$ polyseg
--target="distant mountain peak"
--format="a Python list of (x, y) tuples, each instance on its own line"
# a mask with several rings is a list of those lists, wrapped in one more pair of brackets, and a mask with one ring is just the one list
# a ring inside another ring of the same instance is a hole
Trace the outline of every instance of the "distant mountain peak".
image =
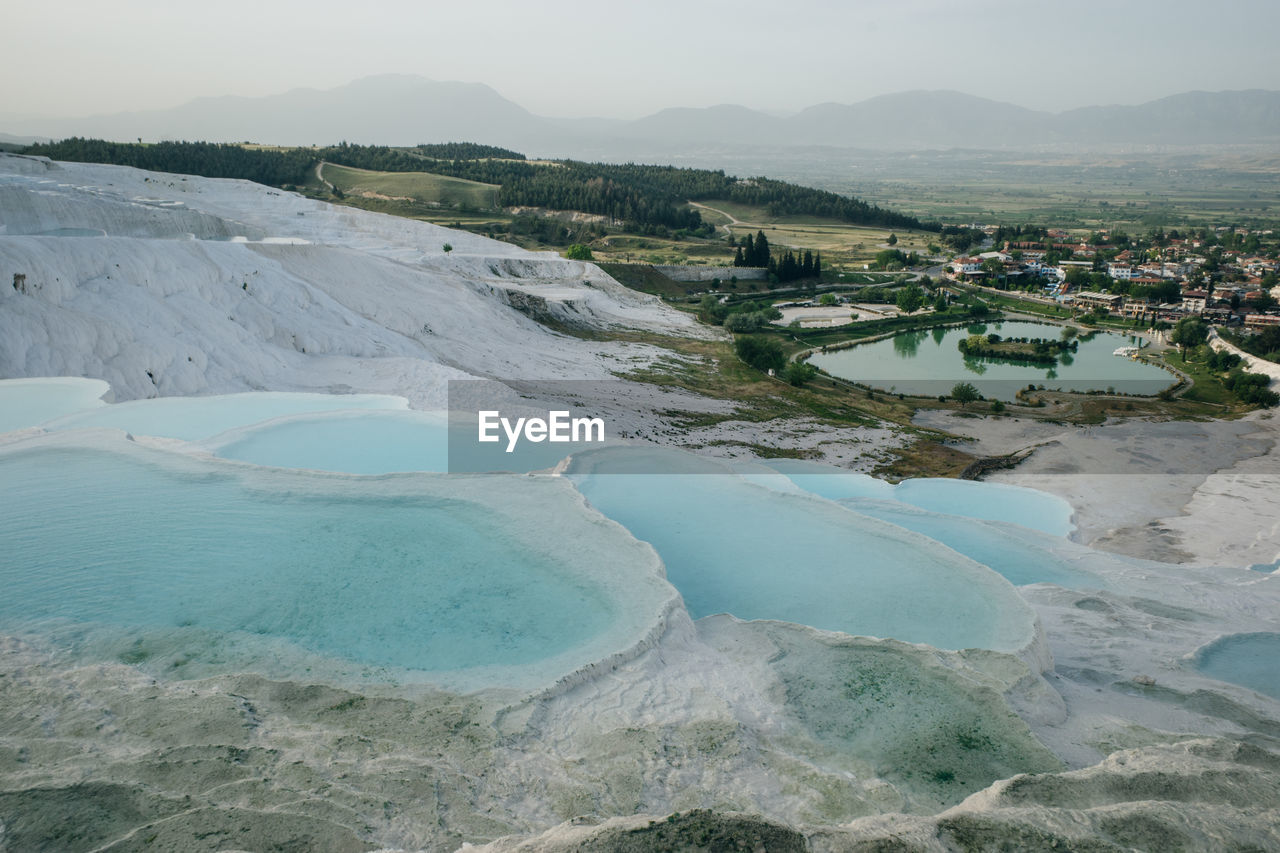
[(538, 154), (573, 157), (590, 150), (595, 157), (626, 156), (639, 147), (651, 157), (678, 158), (692, 151), (724, 150), (738, 146), (809, 146), (903, 150), (936, 149), (1012, 149), (1050, 144), (1086, 148), (1093, 144), (1184, 145), (1280, 142), (1280, 92), (1253, 89), (1217, 92), (1187, 92), (1132, 106), (1093, 106), (1054, 114), (949, 89), (920, 89), (876, 96), (853, 104), (822, 103), (788, 114), (760, 111), (736, 104), (669, 108), (632, 121), (593, 119), (547, 119), (532, 114), (484, 83), (438, 80), (415, 74), (393, 73), (368, 76), (330, 89), (301, 88), (266, 97), (204, 97), (172, 109), (30, 123), (4, 129), (59, 138), (75, 135), (119, 139), (203, 139), (211, 141), (252, 140), (280, 144), (332, 144), (341, 141), (394, 145), (467, 140)]
[(382, 73), (358, 78), (344, 85), (354, 87), (370, 85), (397, 84), (429, 84), (437, 81), (422, 75), (399, 73)]

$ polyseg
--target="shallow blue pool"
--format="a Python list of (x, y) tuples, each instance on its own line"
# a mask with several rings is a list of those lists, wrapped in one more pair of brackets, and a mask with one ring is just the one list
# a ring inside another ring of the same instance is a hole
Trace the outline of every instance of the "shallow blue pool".
[(865, 498), (897, 501), (932, 512), (1015, 524), (1057, 536), (1066, 536), (1074, 529), (1071, 505), (1057, 496), (1031, 489), (1011, 485), (951, 479), (909, 479), (894, 485), (870, 476), (810, 462), (780, 459), (769, 461), (769, 465), (806, 491), (833, 500)]
[[(667, 567), (668, 579), (678, 588), (694, 618), (725, 612), (743, 619), (778, 619), (858, 635), (887, 637), (952, 649), (975, 647), (1009, 650), (1020, 648), (1031, 639), (1033, 614), (1011, 585), (992, 571), (927, 538), (808, 495), (786, 493), (753, 484), (709, 462), (670, 450), (631, 449), (584, 454), (574, 460), (570, 475), (591, 504), (655, 547)], [(672, 473), (681, 466), (704, 473)]]
[(923, 511), (915, 507), (891, 501), (868, 499), (846, 499), (838, 502), (853, 510), (912, 530), (944, 544), (1001, 574), (1013, 584), (1018, 586), (1035, 583), (1049, 583), (1075, 589), (1102, 588), (1106, 586), (1102, 580), (1059, 553), (1055, 547), (1061, 540), (1038, 531), (1003, 523)]
[(73, 413), (46, 423), (46, 429), (111, 428), (122, 429), (133, 434), (197, 441), (210, 438), (224, 432), (279, 418), (303, 414), (347, 410), (403, 410), (407, 408), (406, 399), (397, 396), (360, 394), (344, 395), (280, 392), (248, 392), (248, 393), (194, 397), (165, 397), (112, 404)]
[(39, 426), (47, 421), (72, 414), (98, 409), (107, 405), (100, 398), (111, 389), (106, 381), (71, 377), (16, 379), (0, 381), (0, 433)]
[[(400, 480), (356, 481), (279, 472), (223, 472), (218, 466), (189, 464), (179, 470), (150, 460), (166, 455), (131, 450), (128, 454), (67, 446), (0, 454), (7, 506), (0, 518), (0, 629), (50, 631), (115, 628), (124, 636), (141, 629), (185, 629), (191, 634), (256, 636), (288, 644), (301, 651), (371, 665), (421, 671), (529, 663), (559, 654), (606, 630), (617, 618), (617, 601), (543, 542), (521, 532), (521, 524), (539, 523), (503, 512), (503, 490), (518, 498), (537, 484), (495, 482), (490, 504), (448, 495), (465, 493), (461, 484), (419, 493)], [(188, 646), (185, 654), (214, 664), (221, 650)], [(545, 501), (573, 505), (553, 492)]]
[(1194, 659), (1195, 668), (1206, 676), (1248, 688), (1276, 699), (1280, 699), (1280, 634), (1263, 632), (1230, 635), (1217, 640), (1198, 651)]
[(411, 411), (367, 411), (305, 416), (281, 420), (240, 432), (216, 448), (215, 453), (221, 457), (267, 466), (359, 474), (378, 474), (415, 471), (443, 472), (448, 470), (448, 424), (446, 415)]

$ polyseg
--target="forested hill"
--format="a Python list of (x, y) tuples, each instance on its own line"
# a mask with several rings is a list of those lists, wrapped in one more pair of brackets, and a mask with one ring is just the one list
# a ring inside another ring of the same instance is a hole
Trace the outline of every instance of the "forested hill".
[(205, 177), (245, 179), (272, 186), (306, 183), (309, 171), (316, 162), (314, 153), (308, 149), (273, 150), (250, 148), (238, 144), (194, 142), (163, 142), (152, 144), (122, 143), (74, 137), (57, 142), (35, 144), (23, 149), (21, 153), (48, 157), (55, 160), (124, 165), (154, 171), (197, 175)]
[(858, 199), (765, 178), (742, 180), (719, 171), (646, 165), (573, 162), (532, 163), (516, 152), (472, 143), (454, 143), (400, 148), (343, 144), (326, 148), (260, 149), (231, 144), (168, 142), (153, 144), (117, 143), (72, 137), (59, 142), (29, 146), (24, 152), (69, 161), (124, 164), (157, 171), (246, 179), (276, 186), (304, 184), (310, 171), (320, 161), (379, 171), (432, 173), (499, 186), (498, 202), (501, 207), (522, 206), (584, 212), (608, 217), (638, 231), (658, 227), (694, 230), (705, 228), (701, 215), (686, 202), (724, 200), (767, 209), (771, 215), (802, 215), (827, 217), (854, 224), (937, 230), (936, 224), (923, 224), (914, 217), (875, 206)]

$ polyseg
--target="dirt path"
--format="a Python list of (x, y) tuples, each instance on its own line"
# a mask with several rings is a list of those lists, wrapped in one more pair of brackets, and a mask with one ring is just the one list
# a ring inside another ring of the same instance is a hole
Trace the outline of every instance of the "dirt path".
[(726, 225), (720, 225), (719, 228), (723, 229), (725, 235), (728, 236), (732, 235), (732, 226), (739, 225), (748, 225), (748, 227), (755, 227), (736, 218), (726, 211), (696, 202), (691, 201), (687, 202), (693, 207), (703, 210), (710, 211), (721, 215), (729, 219), (730, 223)]
[(323, 176), (324, 161), (320, 161), (315, 167), (315, 174), (318, 181), (320, 182), (332, 192), (335, 190), (334, 185), (326, 180)]

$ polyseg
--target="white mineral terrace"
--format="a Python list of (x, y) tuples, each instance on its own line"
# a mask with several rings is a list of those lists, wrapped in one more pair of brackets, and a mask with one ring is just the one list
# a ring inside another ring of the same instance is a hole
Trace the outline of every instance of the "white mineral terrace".
[[(1086, 428), (925, 412), (917, 423), (973, 438), (964, 446), (986, 456), (1035, 448), (1026, 464), (981, 483), (916, 481), (893, 486), (858, 474), (907, 438), (894, 424), (834, 428), (808, 420), (736, 421), (733, 403), (616, 377), (675, 356), (659, 347), (564, 335), (539, 322), (690, 336), (719, 334), (592, 267), (435, 226), (344, 208), (251, 184), (0, 155), (0, 589), (0, 848), (25, 849), (73, 829), (82, 848), (307, 849), (564, 850), (701, 809), (759, 824), (778, 821), (815, 851), (881, 841), (937, 851), (980, 842), (1017, 848), (1098, 842), (1139, 849), (1280, 848), (1280, 687), (1265, 664), (1280, 635), (1280, 480), (1276, 419), (1264, 413), (1225, 423), (1116, 422)], [(611, 380), (588, 401), (627, 433), (617, 445), (535, 473), (446, 474), (439, 442), (450, 379)], [(842, 467), (754, 458), (749, 449), (808, 449)], [(691, 415), (715, 415), (713, 426), (683, 427)]]

